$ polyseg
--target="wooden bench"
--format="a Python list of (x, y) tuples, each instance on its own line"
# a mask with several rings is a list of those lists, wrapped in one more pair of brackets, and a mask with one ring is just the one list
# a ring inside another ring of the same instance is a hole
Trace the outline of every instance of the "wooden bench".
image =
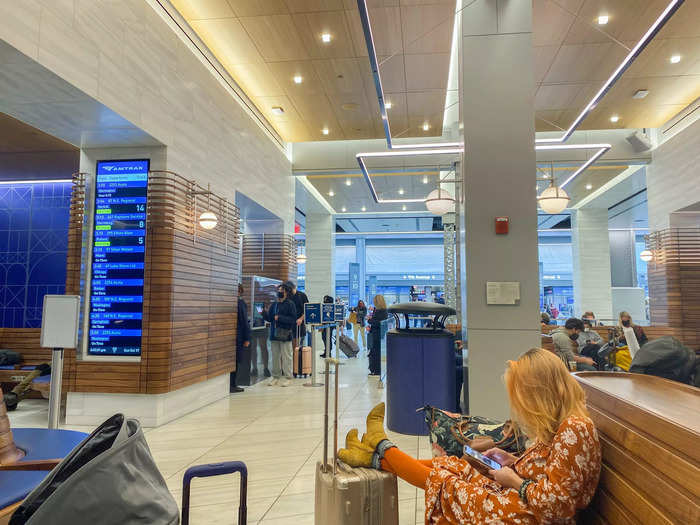
[[(40, 347), (40, 328), (0, 328), (0, 349), (11, 350), (22, 354), (22, 362), (10, 368), (0, 369), (0, 383), (9, 386), (21, 382), (25, 376), (33, 370), (35, 366), (44, 363), (51, 364), (51, 349)], [(41, 380), (32, 383), (32, 389), (37, 391), (47, 399), (50, 386), (49, 381)]]
[(603, 453), (603, 464), (598, 489), (592, 503), (579, 519), (579, 523), (591, 523), (607, 525), (632, 525), (695, 524), (700, 522), (700, 389), (653, 376), (605, 372), (578, 372), (574, 375), (585, 391), (590, 415), (597, 427)]

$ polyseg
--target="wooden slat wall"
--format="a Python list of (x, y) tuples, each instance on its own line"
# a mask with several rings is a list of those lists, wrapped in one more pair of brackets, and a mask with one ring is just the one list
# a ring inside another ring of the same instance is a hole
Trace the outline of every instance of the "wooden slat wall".
[(22, 365), (35, 365), (51, 362), (51, 349), (40, 347), (40, 328), (0, 328), (0, 349), (11, 350), (21, 353), (23, 358)]
[[(194, 197), (194, 191), (203, 193), (204, 189), (172, 172), (150, 172), (149, 178), (148, 229), (145, 268), (142, 356), (140, 363), (92, 362), (76, 360), (74, 351), (66, 356), (67, 390), (84, 392), (162, 393), (178, 389), (232, 371), (235, 367), (236, 312), (239, 257), (239, 216), (237, 207), (214, 195)], [(74, 288), (80, 289), (80, 267), (82, 239), (82, 218), (85, 193), (76, 183), (75, 204), (71, 209), (71, 217), (77, 216), (71, 226), (75, 234), (69, 241), (69, 267), (72, 273), (66, 280)], [(207, 208), (217, 214), (218, 224), (214, 230), (204, 230), (195, 220)]]
[(244, 234), (242, 245), (242, 274), (263, 276), (284, 281), (297, 279), (296, 246), (293, 236), (285, 234)]
[(700, 228), (674, 228), (651, 233), (647, 238), (647, 249), (652, 250), (653, 258), (647, 265), (649, 288), (651, 321), (653, 325), (672, 327), (676, 336), (688, 346), (697, 350), (700, 346)]

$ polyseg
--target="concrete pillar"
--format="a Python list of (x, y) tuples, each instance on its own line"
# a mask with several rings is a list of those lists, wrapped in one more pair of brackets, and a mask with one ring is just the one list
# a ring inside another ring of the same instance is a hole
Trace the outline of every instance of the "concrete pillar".
[[(611, 270), (611, 282), (613, 287), (637, 287), (638, 283), (636, 267), (635, 232), (631, 230), (615, 230), (609, 232), (609, 248), (608, 246)], [(607, 220), (607, 209), (606, 214)]]
[(335, 242), (335, 222), (333, 216), (327, 213), (313, 213), (306, 216), (306, 274), (305, 291), (311, 302), (321, 302), (324, 295), (335, 296), (335, 271), (334, 264)]
[[(464, 166), (465, 221), (466, 225), (467, 327), (469, 379), (469, 412), (475, 414), (487, 414), (491, 417), (506, 418), (510, 412), (502, 379), (507, 360), (516, 358), (525, 351), (540, 344), (538, 290), (537, 213), (535, 188), (536, 166), (534, 147), (534, 78), (532, 32), (532, 3), (520, 0), (478, 0), (462, 10), (462, 69), (461, 82), (465, 147)], [(520, 282), (520, 299), (515, 305), (488, 305), (486, 298), (487, 282), (507, 282)], [(510, 219), (510, 234), (495, 235), (494, 218), (507, 215)]]
[(575, 315), (579, 317), (586, 311), (593, 311), (598, 319), (613, 319), (612, 302), (610, 247), (610, 241), (608, 229), (608, 211), (604, 208), (584, 208), (572, 212), (571, 222), (572, 228), (572, 248), (574, 299)]

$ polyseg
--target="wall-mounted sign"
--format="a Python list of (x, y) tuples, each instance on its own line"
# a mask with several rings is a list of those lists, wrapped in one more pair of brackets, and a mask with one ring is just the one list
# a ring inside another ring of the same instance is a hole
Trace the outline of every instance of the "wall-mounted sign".
[(335, 305), (332, 303), (322, 303), (321, 306), (321, 313), (322, 323), (333, 323), (335, 319)]
[(309, 325), (321, 324), (321, 303), (304, 303), (304, 322)]
[(89, 331), (88, 354), (112, 356), (140, 356), (141, 349), (147, 204), (149, 160), (115, 160), (97, 162), (94, 210), (94, 228), (90, 290)]
[(349, 306), (354, 307), (358, 304), (360, 297), (360, 285), (359, 281), (360, 267), (359, 263), (349, 262)]

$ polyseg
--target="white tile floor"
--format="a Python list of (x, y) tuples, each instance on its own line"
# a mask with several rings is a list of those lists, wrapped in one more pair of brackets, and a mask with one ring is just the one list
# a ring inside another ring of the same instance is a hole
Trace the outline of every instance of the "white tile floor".
[[(249, 468), (248, 509), (249, 523), (302, 525), (314, 523), (314, 474), (316, 462), (323, 456), (323, 388), (310, 388), (302, 386), (306, 379), (295, 379), (291, 387), (269, 387), (263, 382), (158, 428), (146, 429), (146, 437), (154, 457), (176, 500), (180, 503), (182, 477), (186, 468), (192, 465), (228, 460), (243, 460)], [(339, 442), (343, 444), (346, 431), (355, 426), (364, 431), (364, 418), (371, 407), (384, 399), (384, 390), (377, 389), (377, 379), (367, 379), (367, 358), (344, 360), (340, 372), (339, 418)], [(236, 476), (224, 476), (193, 481), (191, 501), (191, 524), (196, 525), (232, 524), (236, 522), (239, 484)], [(424, 508), (423, 493), (399, 479), (399, 507), (401, 524), (423, 523)], [(12, 426), (45, 426), (47, 417), (46, 400), (26, 400), (10, 416)], [(390, 437), (406, 452), (423, 458), (431, 456), (427, 437), (408, 436), (390, 433)], [(70, 427), (89, 432), (92, 428)], [(331, 423), (333, 402), (331, 389)]]

